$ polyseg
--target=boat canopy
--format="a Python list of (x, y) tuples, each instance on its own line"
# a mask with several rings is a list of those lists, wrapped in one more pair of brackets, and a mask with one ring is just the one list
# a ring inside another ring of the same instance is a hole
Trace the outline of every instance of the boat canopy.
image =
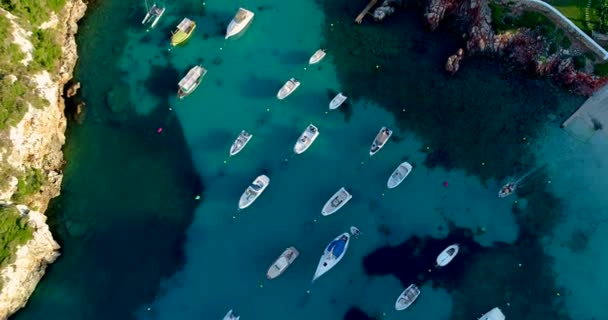
[(194, 22), (191, 20), (187, 18), (185, 18), (178, 24), (177, 29), (186, 32), (194, 25)]
[(346, 244), (346, 240), (342, 239), (338, 239), (340, 240), (335, 240), (330, 243), (328, 247), (328, 251), (332, 252), (332, 253), (335, 257), (339, 257), (343, 254)]
[(180, 80), (178, 84), (179, 87), (188, 90), (194, 86), (206, 70), (200, 66), (196, 66), (190, 70), (185, 77)]

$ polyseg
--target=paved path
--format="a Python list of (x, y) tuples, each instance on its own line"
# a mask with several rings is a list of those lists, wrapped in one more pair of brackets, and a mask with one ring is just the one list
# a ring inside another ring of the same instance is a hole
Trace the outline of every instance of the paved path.
[(594, 129), (594, 122), (602, 124), (602, 130), (608, 130), (608, 85), (606, 85), (593, 94), (591, 97), (586, 100), (584, 104), (561, 125), (565, 130), (582, 140), (588, 140), (597, 130)]
[(544, 14), (548, 18), (566, 31), (570, 35), (586, 46), (590, 50), (602, 61), (608, 60), (608, 52), (598, 44), (565, 16), (551, 5), (543, 1), (537, 0), (516, 0), (515, 3), (519, 3), (526, 9)]

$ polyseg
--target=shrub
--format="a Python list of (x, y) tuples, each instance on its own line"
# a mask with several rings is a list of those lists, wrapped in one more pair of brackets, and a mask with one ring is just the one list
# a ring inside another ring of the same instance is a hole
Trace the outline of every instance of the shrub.
[(56, 12), (65, 5), (65, 0), (0, 0), (0, 7), (23, 19), (36, 26), (45, 21), (49, 18), (51, 12)]
[(24, 97), (28, 96), (28, 89), (24, 82), (19, 79), (14, 81), (9, 77), (3, 77), (0, 81), (0, 130), (16, 125), (20, 121), (27, 110), (27, 103)]
[(12, 262), (13, 256), (17, 246), (22, 245), (32, 238), (33, 234), (33, 229), (27, 224), (28, 220), (28, 216), (22, 217), (19, 211), (14, 206), (5, 206), (0, 208), (0, 266), (3, 266), (8, 263)]
[(24, 203), (28, 196), (38, 193), (46, 181), (46, 177), (42, 170), (32, 168), (27, 171), (23, 177), (19, 178), (17, 188), (17, 190), (13, 196), (13, 201)]
[(55, 34), (52, 30), (37, 30), (32, 36), (31, 40), (34, 47), (33, 60), (35, 69), (41, 68), (46, 69), (52, 72), (56, 67), (58, 61), (62, 54), (61, 48), (58, 44)]

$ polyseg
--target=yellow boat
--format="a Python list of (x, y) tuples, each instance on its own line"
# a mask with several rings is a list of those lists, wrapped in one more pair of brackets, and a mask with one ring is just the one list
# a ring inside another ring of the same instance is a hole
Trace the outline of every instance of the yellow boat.
[(195, 22), (185, 17), (178, 25), (176, 29), (172, 34), (171, 41), (171, 46), (176, 46), (186, 41), (192, 34), (196, 26)]

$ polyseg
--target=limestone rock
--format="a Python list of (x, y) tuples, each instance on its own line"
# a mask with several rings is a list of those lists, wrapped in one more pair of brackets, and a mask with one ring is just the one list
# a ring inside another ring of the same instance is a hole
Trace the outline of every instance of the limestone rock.
[(66, 91), (66, 97), (69, 98), (74, 96), (80, 88), (81, 86), (80, 82), (77, 82), (70, 85)]

